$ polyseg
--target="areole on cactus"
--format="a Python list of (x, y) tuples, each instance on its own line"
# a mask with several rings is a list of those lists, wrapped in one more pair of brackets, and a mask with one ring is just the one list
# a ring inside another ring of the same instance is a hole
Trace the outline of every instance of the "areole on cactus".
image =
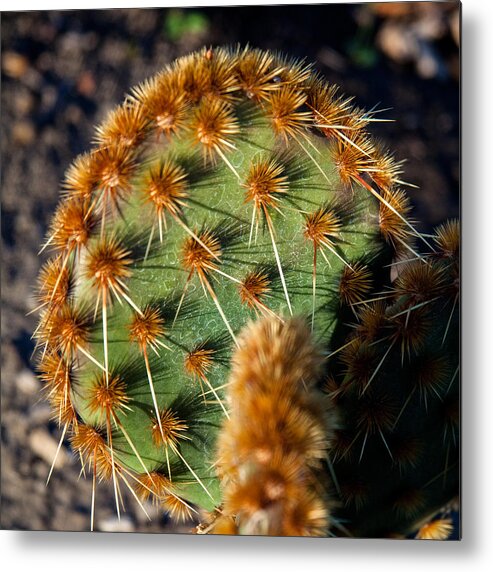
[[(93, 529), (98, 479), (112, 480), (116, 512), (121, 513), (120, 490), (127, 487), (143, 509), (152, 500), (178, 518), (210, 514), (196, 531), (256, 534), (389, 536), (408, 534), (458, 494), (458, 337), (459, 232), (456, 220), (442, 225), (433, 238), (421, 235), (412, 221), (399, 161), (373, 141), (367, 130), (376, 114), (363, 111), (304, 63), (253, 48), (213, 48), (183, 57), (134, 89), (96, 130), (93, 147), (70, 165), (43, 250), (51, 253), (39, 276), (40, 320), (36, 332), (40, 375), (61, 429), (61, 442), (67, 438), (93, 481), (91, 525)], [(256, 369), (258, 376), (237, 372), (240, 364)]]

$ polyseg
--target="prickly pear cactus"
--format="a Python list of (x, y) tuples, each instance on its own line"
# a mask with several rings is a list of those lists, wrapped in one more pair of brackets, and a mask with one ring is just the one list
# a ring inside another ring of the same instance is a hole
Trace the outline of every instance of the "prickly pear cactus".
[[(328, 399), (346, 407), (340, 419), (354, 442), (345, 450), (336, 438), (337, 455), (325, 457), (332, 492), (346, 499), (342, 473), (358, 475), (371, 490), (377, 460), (365, 469), (378, 437), (398, 471), (415, 463), (410, 452), (400, 464), (385, 432), (402, 425), (412, 434), (412, 405), (422, 406), (428, 418), (455, 396), (455, 377), (448, 383), (449, 355), (454, 352), (457, 303), (443, 319), (443, 306), (456, 292), (447, 280), (451, 257), (422, 237), (408, 219), (409, 204), (402, 188), (400, 164), (373, 141), (365, 129), (377, 117), (358, 108), (305, 64), (260, 49), (206, 49), (178, 60), (152, 78), (135, 88), (95, 131), (94, 146), (67, 169), (62, 195), (42, 251), (51, 253), (39, 275), (40, 320), (36, 332), (40, 375), (62, 431), (93, 480), (92, 528), (97, 480), (112, 480), (116, 509), (120, 514), (120, 489), (128, 487), (144, 511), (146, 502), (155, 501), (176, 517), (192, 516), (198, 507), (210, 511), (222, 505), (221, 482), (217, 475), (217, 433), (233, 412), (225, 396), (232, 352), (241, 351), (240, 329), (254, 318), (284, 323), (299, 315), (306, 320), (308, 336), (327, 353), (326, 365), (341, 357), (345, 368), (328, 373)], [(353, 412), (383, 384), (399, 394), (402, 408), (393, 417), (364, 412), (354, 428)], [(414, 294), (412, 272), (389, 292), (392, 261), (413, 257), (418, 278), (431, 280), (433, 288)], [(366, 383), (352, 377), (356, 351), (372, 353), (374, 369), (364, 372)], [(422, 375), (414, 385), (400, 375), (425, 345), (430, 353), (420, 359)], [(456, 449), (454, 428), (435, 435), (437, 442), (443, 438), (450, 468)], [(364, 316), (374, 311), (386, 323), (368, 335)], [(425, 335), (411, 332), (422, 313), (431, 324)], [(370, 301), (380, 291), (387, 304), (382, 318)], [(325, 514), (309, 532), (323, 535), (330, 526)], [(429, 243), (434, 262), (419, 254), (415, 241)], [(405, 513), (420, 516), (427, 505), (424, 500)], [(356, 442), (361, 463), (350, 465), (348, 459), (356, 450)], [(348, 317), (359, 337), (347, 330)], [(428, 268), (434, 269), (433, 277), (422, 278)], [(432, 369), (440, 380), (429, 380)], [(343, 463), (341, 475), (335, 465)]]

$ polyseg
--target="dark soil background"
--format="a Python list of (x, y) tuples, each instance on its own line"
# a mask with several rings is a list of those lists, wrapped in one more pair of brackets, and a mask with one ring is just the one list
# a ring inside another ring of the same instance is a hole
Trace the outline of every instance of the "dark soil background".
[[(34, 347), (31, 337), (37, 319), (34, 313), (36, 276), (44, 258), (37, 255), (58, 200), (60, 182), (72, 158), (89, 148), (94, 127), (131, 87), (159, 70), (166, 62), (204, 45), (243, 44), (273, 49), (314, 62), (329, 81), (337, 83), (361, 107), (386, 109), (380, 116), (396, 120), (373, 124), (372, 132), (402, 159), (407, 159), (404, 179), (420, 188), (410, 190), (419, 227), (425, 233), (449, 217), (458, 217), (460, 173), (459, 116), (459, 7), (457, 3), (428, 3), (303, 5), (193, 9), (143, 9), (25, 12), (2, 12), (1, 17), (2, 74), (1, 107), (2, 210), (1, 217), (2, 257), (1, 528), (20, 530), (89, 530), (91, 481), (79, 476), (80, 466), (64, 443), (50, 485), (44, 486), (60, 435), (40, 394), (41, 383), (36, 379), (31, 355)], [(96, 499), (96, 530), (157, 532), (185, 530), (190, 526), (175, 527), (161, 514), (150, 509), (153, 519), (149, 523), (129, 494), (126, 498), (127, 511), (120, 522), (116, 519), (111, 487), (99, 486)]]

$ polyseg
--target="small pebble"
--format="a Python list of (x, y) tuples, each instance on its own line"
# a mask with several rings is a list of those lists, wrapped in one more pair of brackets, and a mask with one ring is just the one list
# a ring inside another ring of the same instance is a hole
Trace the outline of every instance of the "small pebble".
[(32, 122), (26, 120), (15, 122), (12, 131), (12, 137), (13, 141), (21, 145), (26, 146), (30, 144), (34, 141), (36, 132)]
[(17, 376), (16, 381), (18, 389), (25, 395), (32, 395), (38, 392), (41, 385), (33, 373), (33, 372), (27, 369), (23, 369)]
[[(36, 429), (29, 435), (29, 444), (33, 452), (51, 466), (55, 457), (57, 451), (58, 443), (45, 429)], [(68, 461), (68, 455), (62, 446), (59, 452), (54, 467), (57, 469), (62, 468)]]
[(98, 527), (101, 531), (106, 532), (134, 532), (134, 526), (131, 520), (127, 517), (121, 517), (120, 520), (116, 517), (111, 517), (103, 520), (98, 523)]
[(43, 401), (41, 401), (32, 406), (30, 413), (30, 418), (29, 416), (30, 425), (34, 427), (42, 425), (46, 426), (52, 416), (52, 411), (48, 403)]
[(3, 54), (2, 59), (2, 69), (5, 74), (11, 78), (18, 79), (23, 76), (29, 67), (29, 63), (26, 57), (18, 53), (12, 51), (8, 51)]

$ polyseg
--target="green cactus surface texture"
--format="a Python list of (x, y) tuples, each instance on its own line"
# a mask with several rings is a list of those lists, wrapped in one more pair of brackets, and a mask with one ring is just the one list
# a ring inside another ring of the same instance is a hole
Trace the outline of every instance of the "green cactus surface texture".
[(196, 519), (198, 533), (397, 537), (446, 538), (450, 532), (449, 508), (459, 493), (459, 222), (447, 221), (431, 236), (418, 233), (398, 159), (374, 141), (367, 129), (380, 115), (361, 109), (308, 65), (279, 54), (248, 48), (208, 48), (181, 58), (133, 89), (95, 130), (93, 146), (69, 165), (62, 186), (62, 194), (42, 250), (45, 260), (38, 279), (39, 323), (35, 332), (39, 374), (60, 429), (60, 443), (67, 439), (93, 485), (90, 528), (94, 530), (98, 481), (112, 482), (116, 513), (122, 512), (121, 490), (129, 490), (144, 512), (151, 501), (177, 519)]

